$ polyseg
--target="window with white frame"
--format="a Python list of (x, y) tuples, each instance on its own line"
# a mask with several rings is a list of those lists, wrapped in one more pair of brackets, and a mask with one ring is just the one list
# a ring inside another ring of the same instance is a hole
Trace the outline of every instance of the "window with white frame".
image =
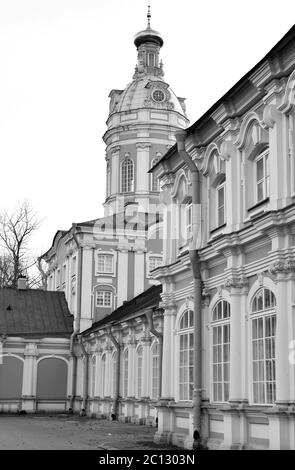
[(142, 392), (142, 368), (143, 354), (143, 350), (142, 346), (139, 346), (137, 349), (137, 353), (136, 357), (137, 361), (137, 398), (141, 398)]
[(149, 256), (149, 273), (150, 275), (151, 271), (161, 266), (162, 266), (162, 257), (160, 256)]
[(186, 310), (182, 315), (180, 320), (179, 335), (179, 400), (184, 401), (192, 400), (193, 392), (193, 355), (194, 351), (193, 344), (194, 340), (193, 333), (193, 310)]
[(159, 386), (160, 382), (160, 378), (159, 373), (160, 373), (159, 368), (160, 348), (158, 343), (155, 343), (152, 349), (152, 375), (151, 394), (151, 398), (155, 399), (159, 397), (159, 391), (160, 387)]
[(212, 381), (213, 385), (213, 402), (227, 402), (229, 398), (230, 368), (230, 304), (224, 300), (219, 300), (213, 309), (212, 316), (212, 353), (213, 361), (212, 359), (213, 379)]
[(97, 272), (98, 274), (102, 273), (107, 274), (113, 274), (114, 270), (114, 256), (110, 254), (98, 254), (97, 257)]
[(110, 291), (105, 290), (101, 290), (97, 292), (96, 293), (96, 306), (99, 307), (105, 307), (109, 308), (112, 307), (112, 292)]
[(106, 355), (104, 354), (101, 359), (101, 396), (103, 397), (105, 396), (106, 388)]
[(256, 182), (256, 201), (257, 203), (265, 199), (269, 196), (269, 151), (270, 150), (266, 149), (255, 158)]
[(128, 395), (128, 351), (127, 349), (124, 353), (123, 358), (123, 396), (126, 398)]
[(252, 365), (253, 399), (253, 404), (274, 404), (276, 397), (276, 387), (275, 354), (276, 318), (276, 300), (273, 292), (266, 288), (260, 288), (253, 297), (251, 308)]
[(125, 157), (125, 158), (122, 163), (121, 170), (121, 191), (124, 192), (133, 192), (134, 190), (134, 164), (130, 157)]
[(225, 201), (226, 203), (225, 190), (225, 180), (222, 181), (224, 182), (219, 183), (216, 188), (216, 217), (217, 225), (218, 227), (224, 224), (225, 222), (226, 212), (226, 208)]

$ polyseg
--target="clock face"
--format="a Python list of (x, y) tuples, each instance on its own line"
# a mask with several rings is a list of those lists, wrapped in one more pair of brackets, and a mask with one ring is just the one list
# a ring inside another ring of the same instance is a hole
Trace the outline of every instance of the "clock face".
[(163, 91), (161, 90), (157, 89), (153, 91), (152, 96), (153, 100), (156, 102), (163, 102), (165, 99), (165, 95)]

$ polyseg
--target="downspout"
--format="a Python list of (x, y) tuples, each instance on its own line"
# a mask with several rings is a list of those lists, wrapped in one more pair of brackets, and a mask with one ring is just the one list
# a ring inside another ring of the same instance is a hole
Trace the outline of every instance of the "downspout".
[(79, 253), (80, 251), (80, 256), (78, 256), (79, 263), (78, 270), (78, 276), (79, 280), (78, 284), (77, 295), (78, 299), (77, 312), (74, 331), (71, 336), (70, 341), (70, 355), (72, 356), (73, 360), (72, 383), (72, 387), (70, 400), (69, 407), (69, 412), (73, 412), (74, 401), (76, 394), (77, 370), (77, 357), (74, 351), (74, 343), (77, 336), (80, 330), (81, 308), (81, 301), (82, 279), (82, 273), (83, 253), (83, 249), (80, 244), (75, 233), (76, 224), (72, 224), (73, 232), (73, 237), (77, 247)]
[(114, 399), (112, 412), (111, 416), (112, 420), (118, 420), (119, 402), (120, 394), (119, 396), (120, 386), (120, 346), (118, 342), (115, 338), (111, 330), (111, 327), (107, 327), (107, 335), (113, 344), (116, 350), (117, 355), (116, 368), (116, 379), (114, 395)]
[(82, 351), (85, 357), (84, 365), (83, 384), (83, 394), (82, 407), (80, 412), (80, 416), (85, 416), (86, 414), (87, 409), (88, 389), (88, 384), (89, 364), (89, 356), (85, 348), (82, 337), (80, 335), (79, 337), (79, 342), (81, 346), (82, 350)]
[(154, 328), (153, 317), (153, 309), (146, 311), (145, 313), (148, 323), (150, 333), (154, 335), (158, 340), (159, 344), (159, 350), (160, 348), (159, 355), (159, 394), (158, 398), (160, 399), (162, 394), (162, 368), (163, 348), (163, 334), (159, 332)]
[(201, 284), (200, 261), (197, 246), (197, 234), (200, 229), (197, 211), (200, 211), (200, 185), (199, 172), (196, 166), (188, 154), (185, 149), (185, 140), (187, 136), (186, 131), (180, 131), (175, 134), (177, 144), (178, 154), (184, 161), (191, 172), (192, 192), (192, 224), (193, 236), (189, 246), (189, 253), (193, 277), (194, 293), (194, 361), (193, 374), (194, 378), (193, 391), (193, 424), (194, 428), (193, 435), (193, 448), (202, 448), (202, 423), (201, 419), (202, 399), (202, 315), (201, 292)]

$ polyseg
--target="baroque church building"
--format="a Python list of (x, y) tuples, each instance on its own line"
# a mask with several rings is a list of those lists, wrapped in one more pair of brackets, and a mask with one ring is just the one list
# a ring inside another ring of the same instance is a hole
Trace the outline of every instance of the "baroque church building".
[[(212, 449), (295, 449), (295, 67), (295, 26), (274, 46), (272, 50), (190, 127), (185, 110), (184, 99), (177, 97), (163, 78), (163, 67), (159, 55), (164, 40), (151, 26), (148, 12), (148, 26), (134, 38), (138, 59), (132, 81), (124, 90), (111, 90), (106, 132), (103, 137), (106, 145), (106, 197), (103, 218), (73, 224), (69, 231), (57, 231), (50, 249), (42, 256), (47, 264), (47, 292), (41, 292), (38, 308), (42, 310), (42, 325), (34, 304), (34, 295), (22, 285), (20, 293), (0, 295), (0, 344), (8, 365), (20, 360), (24, 365), (25, 374), (18, 363), (14, 377), (18, 377), (18, 398), (6, 398), (13, 388), (8, 386), (12, 374), (5, 374), (6, 388), (2, 391), (0, 366), (0, 408), (28, 411), (49, 410), (69, 411), (99, 418), (155, 426), (155, 443), (171, 443), (189, 449), (197, 446)], [(49, 397), (44, 395), (44, 384), (50, 375), (50, 383), (64, 383), (56, 392), (51, 388)], [(33, 308), (36, 332), (32, 334), (28, 328)], [(11, 320), (16, 303), (19, 298), (17, 322)], [(44, 294), (49, 295), (52, 308), (47, 312)], [(27, 296), (26, 316), (20, 312)]]

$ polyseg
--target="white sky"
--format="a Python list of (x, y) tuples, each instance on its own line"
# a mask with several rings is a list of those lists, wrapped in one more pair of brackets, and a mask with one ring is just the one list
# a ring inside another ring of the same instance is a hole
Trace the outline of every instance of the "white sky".
[[(147, 0), (0, 0), (0, 149), (1, 167), (0, 208), (11, 210), (20, 201), (28, 199), (44, 221), (34, 240), (34, 250), (37, 255), (50, 247), (54, 235), (58, 229), (68, 229), (72, 223), (103, 216), (102, 202), (105, 198), (105, 148), (101, 136), (105, 133), (109, 102), (108, 95), (111, 89), (123, 89), (132, 78), (137, 56), (133, 40), (135, 34), (146, 27)], [(187, 97), (187, 112), (192, 124), (271, 49), (293, 25), (295, 16), (295, 0), (222, 0), (152, 0), (152, 27), (162, 33), (164, 44), (161, 56), (164, 63), (165, 78), (178, 96)]]

